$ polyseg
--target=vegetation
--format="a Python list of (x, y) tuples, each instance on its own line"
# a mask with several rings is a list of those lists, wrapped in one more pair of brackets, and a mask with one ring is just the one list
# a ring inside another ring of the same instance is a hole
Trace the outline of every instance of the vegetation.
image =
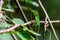
[[(59, 1), (57, 0), (58, 1), (54, 0), (48, 0), (50, 1), (46, 0), (0, 0), (0, 40), (59, 40), (60, 37), (59, 34), (60, 36), (59, 31), (60, 33), (59, 28), (59, 24), (52, 24), (55, 23), (59, 23), (60, 21), (60, 20), (56, 20), (60, 18), (58, 13), (59, 13), (60, 12), (59, 9), (60, 11), (59, 6)], [(58, 14), (58, 17), (57, 15)]]

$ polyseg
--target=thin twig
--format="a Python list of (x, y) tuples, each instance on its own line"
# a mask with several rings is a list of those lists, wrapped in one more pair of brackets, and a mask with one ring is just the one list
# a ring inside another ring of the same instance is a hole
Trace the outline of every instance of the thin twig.
[[(21, 11), (24, 18), (27, 23), (28, 21), (28, 20), (26, 16), (25, 15), (24, 11), (22, 9), (21, 4), (17, 1), (19, 0), (16, 0), (17, 3)], [(31, 26), (29, 24), (29, 28), (32, 30)]]
[(24, 17), (26, 22), (28, 22), (28, 20), (26, 16), (25, 15), (24, 11), (22, 9), (21, 5), (18, 0), (16, 0), (17, 3), (22, 13), (23, 17)]
[[(14, 25), (14, 26), (8, 29), (0, 30), (0, 33), (3, 33), (12, 31), (20, 26), (22, 25), (17, 24)], [(31, 20), (30, 22), (28, 22), (24, 24), (21, 24), (23, 25), (27, 25), (31, 24)]]
[[(25, 3), (28, 9), (29, 9), (30, 11), (29, 6), (26, 2), (26, 0), (24, 0)], [(30, 24), (29, 27), (32, 31), (33, 30)]]
[[(14, 26), (8, 29), (0, 30), (0, 33), (3, 33), (12, 31), (17, 28), (21, 26), (22, 25), (15, 24)], [(30, 21), (26, 23), (22, 24), (23, 25), (28, 25), (32, 23), (35, 23), (35, 20), (31, 21)], [(40, 23), (44, 23), (44, 21), (40, 21)], [(54, 23), (56, 22), (55, 20)], [(48, 22), (48, 21), (47, 20), (47, 22)], [(53, 21), (52, 20), (52, 22), (53, 22)]]
[[(51, 23), (60, 23), (60, 20), (51, 20)], [(40, 21), (40, 23), (46, 23), (44, 22), (49, 23), (49, 21), (48, 21)], [(32, 23), (35, 23), (35, 20), (32, 20)]]
[(47, 26), (48, 22), (46, 22), (47, 20), (47, 16), (45, 19), (44, 27), (44, 31), (46, 31)]
[(47, 17), (45, 18), (44, 29), (44, 37), (45, 35), (45, 30), (46, 32), (48, 25), (49, 27), (48, 22), (45, 21), (47, 21)]
[(15, 23), (14, 24), (12, 20), (12, 19), (5, 14), (3, 14), (7, 17), (6, 18), (10, 19), (8, 21), (13, 23), (14, 25)]
[(12, 35), (14, 39), (14, 40), (18, 40), (14, 34), (12, 32)]
[(49, 22), (54, 34), (56, 38), (56, 40), (59, 40), (55, 30), (51, 22), (46, 10), (45, 9), (41, 1), (39, 0), (38, 1), (45, 14), (48, 19)]

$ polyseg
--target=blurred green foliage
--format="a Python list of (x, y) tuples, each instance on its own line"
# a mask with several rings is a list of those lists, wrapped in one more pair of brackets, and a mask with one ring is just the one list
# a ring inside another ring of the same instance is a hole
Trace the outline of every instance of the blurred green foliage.
[[(28, 20), (28, 21), (35, 20), (36, 21), (36, 23), (30, 25), (30, 26), (24, 26), (23, 25), (18, 28), (14, 30), (14, 32), (11, 32), (11, 33), (9, 32), (7, 33), (0, 34), (0, 40), (14, 40), (13, 36), (11, 35), (13, 33), (16, 37), (18, 40), (33, 40), (36, 39), (36, 36), (38, 36), (38, 40), (44, 40), (45, 39), (45, 40), (49, 40), (50, 33), (47, 31), (44, 33), (44, 24), (40, 24), (40, 22), (39, 22), (40, 20), (44, 20), (45, 19), (45, 15), (41, 7), (40, 7), (40, 5), (39, 5), (38, 0), (18, 0), (21, 5), (22, 8)], [(5, 14), (4, 14), (3, 19), (6, 21), (4, 24), (2, 22), (0, 22), (0, 31), (1, 29), (6, 29), (6, 28), (9, 28), (15, 24), (20, 24), (20, 25), (25, 23), (24, 17), (22, 16), (22, 14), (21, 14), (21, 10), (19, 9), (19, 6), (17, 5), (16, 0), (3, 0), (4, 1), (3, 7), (2, 7), (2, 11), (5, 11)], [(51, 20), (59, 20), (60, 19), (59, 13), (60, 13), (59, 9), (60, 10), (60, 0), (41, 0), (46, 10), (46, 9)], [(59, 29), (60, 27), (59, 26), (60, 26), (60, 23), (57, 23), (57, 24), (53, 24), (59, 39), (60, 40), (60, 34), (59, 35), (60, 31), (59, 31), (60, 29)], [(55, 37), (50, 26), (48, 28), (50, 30), (51, 33), (51, 40), (56, 40)], [(29, 27), (31, 27), (32, 29), (29, 29)], [(37, 33), (37, 31), (40, 31)], [(40, 36), (41, 33), (41, 36)], [(6, 15), (8, 15), (6, 16)], [(11, 21), (13, 21), (11, 22)], [(12, 23), (12, 22), (14, 22)], [(40, 26), (42, 26), (40, 27)], [(39, 27), (37, 28), (37, 27)]]

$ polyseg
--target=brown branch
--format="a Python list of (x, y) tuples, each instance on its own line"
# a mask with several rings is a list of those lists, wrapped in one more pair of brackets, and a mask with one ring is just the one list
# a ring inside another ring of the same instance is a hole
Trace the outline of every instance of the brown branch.
[(44, 31), (46, 31), (46, 30), (48, 26), (47, 27), (48, 22), (46, 22), (47, 20), (47, 16), (45, 19), (44, 27)]
[(59, 40), (55, 30), (51, 21), (46, 10), (45, 9), (41, 1), (39, 0), (38, 1), (45, 14), (49, 22), (54, 34), (56, 38), (56, 40)]
[[(17, 28), (21, 26), (22, 25), (15, 24), (14, 26), (8, 29), (0, 30), (0, 33), (4, 33), (12, 31)], [(28, 25), (32, 23), (35, 23), (35, 20), (31, 21), (30, 21), (26, 23), (22, 24), (23, 25)], [(51, 21), (52, 23), (56, 23), (60, 22), (60, 21), (55, 22), (57, 21)], [(45, 21), (40, 21), (40, 23), (45, 23)], [(46, 22), (48, 22), (47, 20)]]
[[(0, 30), (0, 33), (3, 33), (12, 31), (20, 26), (22, 26), (17, 24), (12, 27), (8, 29)], [(31, 20), (30, 22), (28, 22), (24, 24), (21, 25), (27, 25), (31, 24)]]
[(22, 9), (21, 5), (18, 0), (16, 0), (17, 4), (18, 4), (19, 8), (21, 11), (24, 18), (27, 23), (28, 21), (28, 20), (26, 16), (25, 15), (24, 11)]
[[(21, 11), (24, 18), (27, 23), (28, 21), (28, 20), (26, 16), (25, 15), (24, 11), (22, 9), (21, 5), (18, 0), (16, 0), (17, 3)], [(29, 24), (29, 28), (32, 30), (31, 26)]]
[[(46, 22), (48, 22), (49, 22), (53, 31), (56, 38), (58, 40), (58, 38), (56, 34), (55, 30), (52, 24), (52, 23), (56, 23), (60, 22), (60, 20), (56, 21), (51, 21), (43, 5), (41, 5), (42, 8), (45, 13), (45, 14), (48, 19), (48, 21), (47, 20)], [(28, 25), (32, 23), (36, 23), (35, 22), (34, 20), (29, 22), (28, 21), (22, 9), (20, 4), (19, 4), (18, 0), (16, 0), (17, 3), (25, 19), (27, 23), (21, 25)], [(0, 34), (1, 33), (9, 32), (15, 29), (20, 26), (22, 26), (17, 24), (12, 27), (8, 29), (0, 30)], [(1, 0), (0, 3), (0, 13), (1, 13), (2, 6), (1, 2), (3, 1)], [(40, 21), (41, 23), (45, 23), (45, 22), (46, 21), (44, 21)], [(41, 1), (39, 0), (40, 5), (41, 3)], [(1, 15), (2, 14), (0, 14), (0, 15)]]
[(18, 40), (16, 36), (14, 36), (16, 35), (12, 33), (12, 35), (14, 39), (14, 40)]

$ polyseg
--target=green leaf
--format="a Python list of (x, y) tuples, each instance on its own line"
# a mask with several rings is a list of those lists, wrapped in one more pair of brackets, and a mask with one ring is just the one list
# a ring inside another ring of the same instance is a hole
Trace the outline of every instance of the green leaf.
[(20, 2), (24, 2), (24, 1), (28, 4), (38, 7), (39, 7), (39, 4), (37, 2), (29, 0), (19, 0)]
[(23, 11), (24, 10), (28, 10), (28, 9), (26, 6), (22, 6)]
[[(40, 30), (40, 23), (39, 14), (37, 10), (32, 10), (33, 13), (35, 17), (36, 25), (38, 29), (37, 32), (38, 34)], [(36, 36), (36, 40), (38, 40), (38, 36)]]
[(20, 19), (18, 18), (14, 18), (13, 20), (12, 18), (13, 23), (17, 24), (21, 24), (20, 25), (25, 23)]
[(6, 33), (2, 34), (0, 34), (0, 40), (14, 40), (10, 34)]
[[(27, 33), (23, 32), (25, 31), (19, 31), (21, 32), (17, 31), (16, 34), (23, 40), (28, 40), (28, 37)], [(16, 18), (15, 17), (12, 21), (16, 24), (20, 24), (20, 25), (25, 23), (20, 19)], [(24, 27), (22, 28), (33, 34), (34, 35), (40, 36), (41, 35), (37, 33), (31, 30), (30, 30), (26, 27), (22, 25)], [(27, 38), (24, 37), (26, 37), (27, 35)], [(21, 30), (21, 29), (20, 28), (20, 30)], [(25, 35), (26, 36), (24, 36), (24, 35)], [(30, 40), (30, 39), (29, 38), (29, 40)]]
[[(30, 35), (26, 32), (20, 29), (20, 31), (16, 31), (15, 34), (16, 34), (23, 40), (31, 40), (31, 39)], [(25, 23), (22, 21), (22, 20), (18, 18), (14, 18), (12, 21), (16, 24), (20, 24), (20, 25)]]
[(5, 20), (7, 20), (6, 16), (3, 15), (2, 18)]
[(22, 30), (14, 32), (19, 36), (17, 37), (19, 37), (23, 40), (32, 40), (31, 36), (26, 32)]
[[(37, 10), (32, 10), (34, 9), (29, 8), (32, 13), (33, 11), (34, 17), (35, 15), (35, 20), (38, 28), (38, 32), (40, 29), (40, 23), (39, 14)], [(28, 10), (28, 8), (24, 6), (21, 7), (25, 10)]]
[(3, 15), (2, 18), (6, 21), (11, 21), (9, 20), (8, 20), (6, 15)]
[(33, 34), (33, 35), (40, 36), (41, 36), (41, 35), (31, 30), (30, 30), (26, 27), (24, 27), (23, 30), (26, 31), (27, 31)]
[(2, 8), (2, 10), (10, 12), (14, 12), (14, 10), (12, 9)]
[(4, 26), (6, 27), (10, 27), (11, 25), (7, 23), (5, 23)]
[(4, 23), (0, 22), (0, 29), (6, 28), (12, 26), (6, 22)]
[(39, 4), (37, 2), (31, 1), (31, 2), (34, 6), (39, 7)]
[[(32, 13), (33, 13), (35, 17), (36, 25), (38, 29), (37, 31), (39, 34), (40, 27), (40, 23), (39, 14), (37, 10), (32, 10), (34, 9), (29, 8)], [(26, 10), (28, 10), (27, 7)]]
[(40, 23), (39, 14), (37, 10), (34, 10), (33, 12), (34, 14), (37, 25), (39, 25), (40, 28)]

